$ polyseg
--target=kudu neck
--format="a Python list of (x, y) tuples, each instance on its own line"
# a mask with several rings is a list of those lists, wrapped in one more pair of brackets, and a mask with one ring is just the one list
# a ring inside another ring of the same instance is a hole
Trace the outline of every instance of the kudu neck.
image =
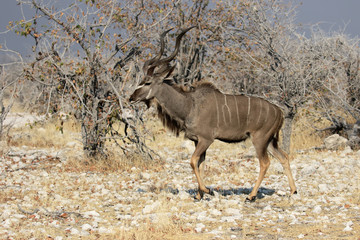
[(162, 83), (160, 89), (156, 95), (155, 97), (159, 103), (166, 111), (171, 117), (176, 118), (183, 120), (187, 117), (190, 111), (191, 107), (191, 99), (184, 93), (175, 89), (175, 88), (165, 83)]

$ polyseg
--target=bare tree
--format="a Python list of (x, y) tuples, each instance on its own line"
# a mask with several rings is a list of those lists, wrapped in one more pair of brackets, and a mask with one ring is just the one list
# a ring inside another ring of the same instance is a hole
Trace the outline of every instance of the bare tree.
[[(126, 106), (126, 85), (133, 71), (133, 65), (126, 65), (140, 53), (136, 49), (135, 36), (140, 34), (138, 19), (144, 8), (135, 9), (131, 1), (124, 1), (120, 2), (109, 0), (95, 1), (76, 1), (69, 6), (64, 8), (64, 3), (49, 5), (41, 1), (31, 0), (33, 1), (19, 1), (20, 4), (29, 4), (35, 11), (33, 18), (10, 23), (10, 27), (20, 34), (34, 39), (34, 59), (25, 70), (26, 78), (30, 81), (40, 86), (42, 104), (46, 105), (46, 112), (56, 113), (60, 111), (70, 112), (78, 119), (81, 125), (82, 142), (85, 153), (90, 157), (105, 156), (105, 141), (110, 138), (122, 141), (119, 146), (126, 152), (130, 150), (126, 147), (130, 143), (137, 145), (137, 149), (149, 156), (149, 150), (144, 143), (143, 137), (136, 127), (136, 113), (131, 113), (130, 106)], [(115, 127), (117, 122), (121, 122), (123, 127)], [(120, 33), (113, 31), (120, 28)]]
[(312, 96), (323, 115), (326, 118), (333, 124), (321, 130), (327, 130), (333, 133), (341, 133), (350, 140), (350, 145), (354, 148), (359, 147), (360, 139), (359, 125), (360, 121), (360, 77), (359, 70), (360, 52), (358, 47), (359, 43), (359, 39), (351, 39), (347, 36), (338, 32), (330, 34), (326, 34), (318, 28), (314, 28), (312, 32), (311, 53), (313, 54), (308, 57), (312, 57), (311, 62), (319, 65), (323, 67), (314, 74), (314, 90)]
[(2, 140), (5, 134), (8, 134), (11, 128), (12, 124), (11, 122), (4, 123), (9, 114), (15, 101), (15, 99), (19, 91), (20, 86), (19, 82), (21, 78), (22, 74), (21, 69), (24, 63), (22, 58), (19, 53), (9, 49), (5, 46), (1, 46), (1, 50), (0, 48), (2, 58), (0, 61), (0, 139)]

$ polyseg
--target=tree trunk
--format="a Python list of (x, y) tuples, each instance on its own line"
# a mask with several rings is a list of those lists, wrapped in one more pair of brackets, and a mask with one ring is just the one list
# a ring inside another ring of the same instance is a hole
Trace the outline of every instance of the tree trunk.
[(285, 117), (284, 126), (283, 124), (282, 133), (282, 148), (286, 153), (290, 154), (291, 139), (292, 129), (293, 120), (294, 118), (289, 117)]
[(284, 122), (282, 130), (282, 148), (286, 153), (290, 154), (291, 141), (292, 129), (293, 122), (296, 112), (296, 107), (288, 105), (286, 105), (287, 107), (285, 108), (284, 117)]
[(101, 121), (104, 113), (104, 101), (101, 101), (102, 97), (101, 95), (102, 91), (101, 87), (99, 84), (97, 74), (100, 72), (96, 65), (92, 66), (89, 78), (91, 79), (91, 83), (84, 96), (81, 104), (86, 105), (82, 107), (81, 126), (81, 131), (83, 143), (83, 148), (85, 153), (87, 157), (94, 158), (96, 159), (97, 157), (106, 155), (104, 149), (105, 139), (107, 131), (106, 124), (106, 120)]
[(357, 120), (355, 124), (351, 126), (351, 127), (347, 132), (348, 137), (349, 141), (349, 145), (353, 150), (357, 150), (360, 149), (360, 120)]
[(104, 148), (103, 132), (104, 132), (98, 124), (93, 125), (88, 123), (87, 121), (83, 121), (81, 125), (81, 129), (83, 144), (83, 148), (85, 153), (87, 157), (94, 158), (105, 155)]

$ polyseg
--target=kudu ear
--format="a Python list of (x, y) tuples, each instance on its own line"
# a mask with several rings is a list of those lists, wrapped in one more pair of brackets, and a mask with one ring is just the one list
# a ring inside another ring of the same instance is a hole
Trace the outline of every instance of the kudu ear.
[(147, 76), (148, 76), (152, 77), (154, 73), (155, 67), (154, 65), (153, 67), (151, 67), (147, 70), (146, 75)]
[(170, 77), (170, 76), (174, 70), (176, 66), (175, 64), (174, 66), (172, 66), (169, 70), (169, 71), (165, 77), (165, 79), (169, 77)]
[(164, 83), (171, 86), (175, 85), (177, 83), (172, 79), (166, 79), (162, 82)]

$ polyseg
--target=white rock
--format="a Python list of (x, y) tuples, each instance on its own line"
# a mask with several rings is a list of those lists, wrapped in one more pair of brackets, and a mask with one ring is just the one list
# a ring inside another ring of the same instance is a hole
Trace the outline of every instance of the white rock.
[(221, 217), (221, 218), (220, 222), (228, 222), (232, 223), (236, 221), (237, 220), (239, 220), (243, 218), (243, 215), (236, 215), (232, 216), (227, 216)]
[(80, 236), (89, 236), (90, 235), (89, 231), (81, 231)]
[(88, 211), (84, 213), (83, 214), (83, 215), (85, 218), (98, 217), (101, 215), (97, 212), (95, 211)]
[(136, 219), (132, 221), (131, 220), (131, 225), (135, 227), (138, 227), (139, 225), (139, 224)]
[(320, 214), (322, 210), (321, 206), (317, 205), (318, 206), (315, 206), (312, 212), (316, 214)]
[(72, 142), (68, 142), (65, 146), (65, 147), (70, 148), (75, 148), (78, 144), (78, 142), (74, 141), (70, 141)]
[(208, 219), (207, 215), (208, 215), (206, 211), (201, 211), (203, 212), (199, 212), (197, 215), (197, 220), (200, 221), (204, 221)]
[(350, 146), (346, 146), (344, 150), (342, 151), (342, 155), (345, 155), (353, 152)]
[(60, 227), (60, 223), (57, 221), (52, 221), (48, 224), (53, 227), (58, 228)]
[(251, 146), (246, 152), (243, 157), (246, 158), (251, 158), (256, 157), (256, 151), (254, 146)]
[(224, 234), (223, 233), (223, 231), (220, 231), (216, 229), (213, 230), (208, 233), (211, 234), (216, 235), (211, 239), (221, 239), (220, 235)]
[(198, 223), (197, 225), (196, 223), (195, 231), (199, 233), (200, 232), (202, 232), (202, 229), (206, 226), (202, 223)]
[(329, 190), (327, 186), (327, 184), (319, 184), (318, 187), (319, 192), (324, 193), (328, 192)]
[(141, 174), (142, 178), (147, 179), (147, 180), (151, 178), (151, 174), (150, 174), (146, 172), (142, 173)]
[(353, 226), (354, 223), (352, 221), (348, 221), (345, 225), (350, 227)]
[(93, 230), (93, 227), (89, 224), (83, 224), (81, 227), (82, 231), (89, 231)]
[(345, 147), (348, 141), (346, 138), (342, 137), (337, 134), (334, 134), (324, 139), (324, 143), (326, 148), (330, 150), (335, 150), (342, 147)]
[(268, 205), (262, 210), (267, 211), (271, 211), (272, 209), (270, 205)]
[(144, 214), (148, 214), (153, 212), (161, 205), (159, 201), (155, 202), (153, 204), (147, 205), (143, 208), (142, 213)]
[(101, 195), (104, 196), (109, 194), (110, 192), (111, 191), (105, 188), (104, 187), (101, 191)]
[(340, 197), (330, 197), (328, 198), (330, 201), (335, 203), (336, 204), (342, 204), (347, 200), (343, 197), (339, 196)]
[(347, 226), (342, 230), (345, 231), (352, 231), (353, 230), (351, 226)]
[(98, 230), (99, 233), (102, 234), (107, 234), (113, 232), (109, 229), (104, 227), (100, 227)]
[(79, 230), (75, 228), (71, 228), (70, 233), (70, 234), (75, 235), (79, 235), (80, 233), (80, 231)]
[(286, 194), (286, 192), (281, 190), (278, 190), (277, 193), (279, 196), (285, 196)]
[[(5, 219), (7, 219), (12, 213), (13, 212), (9, 209), (5, 209), (1, 214), (1, 216)], [(24, 199), (25, 201), (25, 196)]]
[(195, 147), (193, 142), (189, 140), (185, 140), (181, 145), (181, 148), (188, 150), (187, 151), (192, 153), (193, 151), (194, 153)]
[(45, 171), (43, 171), (40, 175), (43, 177), (48, 177), (50, 175)]
[(283, 168), (281, 164), (282, 163), (276, 162), (272, 164), (269, 166), (273, 166), (272, 167), (277, 174), (279, 174), (283, 173)]
[(189, 194), (187, 192), (183, 191), (179, 191), (178, 198), (179, 196), (180, 200), (185, 200), (190, 198)]
[(18, 219), (22, 219), (27, 217), (26, 216), (22, 214), (13, 214), (12, 216)]
[(225, 212), (230, 215), (241, 215), (241, 213), (239, 209), (232, 208), (229, 208), (225, 209)]
[(211, 215), (217, 216), (221, 216), (222, 214), (222, 212), (216, 209), (211, 209), (210, 212)]
[(312, 165), (305, 165), (301, 171), (301, 175), (309, 175), (315, 173), (317, 169), (317, 167)]
[(12, 221), (9, 219), (7, 219), (0, 224), (5, 228), (10, 228), (12, 224)]

